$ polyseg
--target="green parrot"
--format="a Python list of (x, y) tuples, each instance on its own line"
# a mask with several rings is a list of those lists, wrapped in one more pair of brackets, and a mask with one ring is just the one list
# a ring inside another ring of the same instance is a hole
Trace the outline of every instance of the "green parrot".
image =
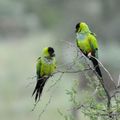
[(32, 94), (32, 97), (35, 93), (35, 103), (38, 99), (39, 102), (40, 98), (41, 94), (42, 94), (43, 88), (46, 82), (51, 75), (52, 75), (56, 68), (56, 62), (54, 50), (52, 47), (46, 47), (48, 48), (44, 48), (42, 54), (42, 56), (38, 58), (36, 66), (36, 70), (37, 78), (36, 86)]
[[(81, 22), (77, 24), (76, 27), (76, 41), (77, 47), (81, 50), (83, 54), (91, 60), (94, 66), (95, 70), (100, 77), (102, 78), (102, 76), (100, 68), (99, 69), (98, 61), (95, 59), (96, 58), (98, 58), (98, 43), (96, 37), (96, 35), (90, 31), (89, 27), (88, 26), (85, 22)], [(94, 58), (92, 57), (96, 57)]]

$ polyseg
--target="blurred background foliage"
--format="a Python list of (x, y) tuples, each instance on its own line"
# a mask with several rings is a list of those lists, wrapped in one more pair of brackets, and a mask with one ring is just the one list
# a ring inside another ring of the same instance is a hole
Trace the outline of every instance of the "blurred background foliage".
[[(31, 94), (34, 87), (34, 83), (29, 87), (25, 87), (32, 81), (36, 81), (29, 78), (35, 75), (35, 69), (36, 59), (41, 55), (41, 49), (47, 46), (52, 46), (55, 48), (56, 52), (57, 61), (59, 65), (65, 63), (69, 62), (71, 59), (71, 49), (67, 48), (64, 41), (70, 41), (75, 42), (75, 25), (80, 21), (84, 21), (88, 23), (92, 31), (96, 33), (99, 43), (100, 48), (99, 53), (99, 57), (101, 61), (107, 68), (113, 76), (116, 81), (120, 72), (120, 64), (119, 66), (120, 58), (120, 46), (120, 7), (120, 0), (56, 0), (0, 0), (0, 95), (0, 120), (33, 120), (37, 119), (38, 115), (49, 99), (50, 93), (44, 92), (42, 98), (42, 105), (40, 102), (35, 112), (30, 112), (33, 106), (34, 101), (31, 97)], [(64, 76), (61, 81), (54, 93), (53, 97), (52, 102), (42, 117), (42, 120), (55, 119), (60, 120), (64, 119), (57, 113), (56, 107), (65, 110), (63, 109), (71, 106), (68, 102), (68, 99), (64, 91), (69, 88), (74, 80), (79, 78), (79, 75), (74, 74), (70, 75), (70, 74)], [(46, 90), (54, 80), (58, 78), (59, 75), (50, 80), (46, 86)]]

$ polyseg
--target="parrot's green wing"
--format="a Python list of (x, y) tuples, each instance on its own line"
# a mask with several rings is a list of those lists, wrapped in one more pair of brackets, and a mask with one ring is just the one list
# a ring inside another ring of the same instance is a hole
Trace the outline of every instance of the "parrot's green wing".
[(40, 79), (41, 75), (40, 73), (41, 71), (41, 58), (40, 56), (37, 60), (36, 70), (37, 78), (38, 79)]
[(76, 44), (78, 48), (79, 47), (77, 38), (76, 40)]
[(98, 43), (96, 37), (92, 34), (91, 33), (88, 39), (90, 40), (90, 44), (93, 50), (99, 49), (98, 48)]
[(92, 49), (95, 54), (95, 57), (98, 58), (98, 43), (96, 38), (95, 35), (94, 36), (92, 32), (89, 37), (89, 39), (90, 45)]

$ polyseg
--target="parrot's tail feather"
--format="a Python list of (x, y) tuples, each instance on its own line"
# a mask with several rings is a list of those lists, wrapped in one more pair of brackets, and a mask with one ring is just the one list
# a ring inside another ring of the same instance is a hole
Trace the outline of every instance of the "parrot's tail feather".
[(95, 70), (100, 77), (102, 78), (102, 74), (97, 60), (94, 58), (92, 58), (92, 62), (94, 66)]
[(36, 86), (32, 94), (32, 97), (35, 93), (36, 94), (35, 97), (35, 103), (38, 99), (39, 102), (40, 98), (41, 94), (42, 94), (43, 88), (47, 80), (47, 78), (43, 78), (39, 80), (38, 80), (36, 84)]

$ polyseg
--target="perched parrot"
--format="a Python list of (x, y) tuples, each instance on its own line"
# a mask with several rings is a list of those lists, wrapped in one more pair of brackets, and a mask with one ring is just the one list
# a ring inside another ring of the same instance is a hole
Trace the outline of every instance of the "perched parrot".
[(43, 89), (44, 86), (48, 78), (52, 75), (56, 68), (56, 62), (54, 50), (52, 47), (46, 47), (48, 48), (44, 48), (42, 54), (42, 56), (38, 58), (36, 68), (37, 79), (36, 86), (32, 94), (32, 97), (35, 93), (35, 102), (40, 100), (40, 97), (42, 93)]
[[(96, 37), (96, 35), (90, 31), (90, 30), (87, 24), (83, 22), (81, 22), (77, 24), (76, 27), (76, 41), (77, 47), (81, 50), (83, 54), (91, 60), (94, 66), (96, 72), (99, 76), (101, 79), (102, 77), (101, 71), (99, 67), (98, 62), (96, 59), (95, 58), (99, 58), (98, 57), (98, 43)], [(93, 57), (94, 57), (96, 57), (94, 58)]]

